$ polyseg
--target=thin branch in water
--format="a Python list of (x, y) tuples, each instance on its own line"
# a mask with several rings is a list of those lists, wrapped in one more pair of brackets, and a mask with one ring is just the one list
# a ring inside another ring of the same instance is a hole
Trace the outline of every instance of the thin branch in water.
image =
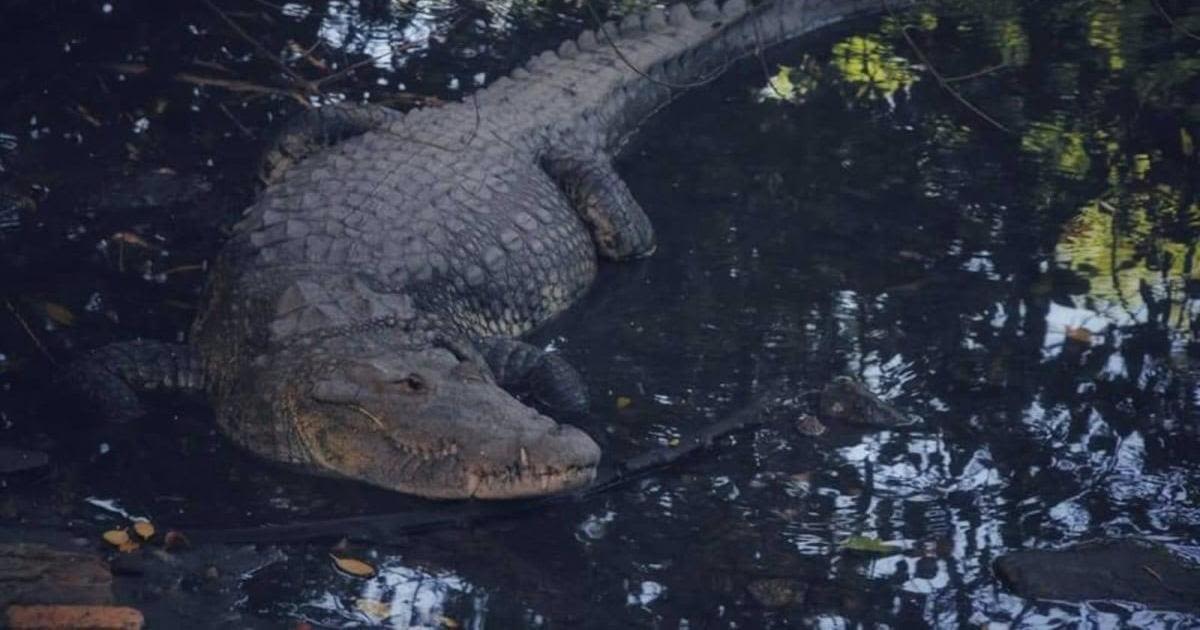
[(1174, 30), (1176, 30), (1187, 37), (1195, 40), (1200, 41), (1200, 36), (1190, 31), (1178, 23), (1171, 15), (1167, 13), (1158, 0), (1150, 0), (1157, 11), (1170, 26)]
[[(967, 99), (959, 92), (953, 88), (942, 74), (936, 68), (908, 32), (909, 27), (905, 26), (900, 29), (901, 34), (925, 67), (934, 77), (940, 86), (965, 107), (996, 128), (1008, 134), (1014, 134), (1015, 132), (998, 121)], [(880, 4), (888, 14), (894, 18), (898, 17), (886, 0), (880, 0)]]
[(364, 66), (372, 64), (394, 53), (389, 52), (365, 58), (347, 66), (315, 81), (313, 84), (318, 89), (328, 83), (334, 82), (342, 78), (356, 70)]
[(600, 17), (591, 0), (585, 0), (585, 4), (596, 25), (596, 32), (601, 35), (623, 64), (640, 76), (653, 83), (674, 89), (688, 89), (705, 85), (719, 77), (726, 69), (728, 62), (723, 63), (721, 67), (693, 82), (681, 83), (673, 83), (655, 78), (633, 64), (619, 47)]
[(195, 66), (228, 74), (233, 74), (233, 71), (222, 64), (210, 61), (198, 59), (193, 59), (192, 63)]
[(48, 360), (50, 364), (57, 367), (58, 363), (53, 356), (14, 306), (11, 301), (5, 299), (5, 304), (7, 309), (31, 340), (40, 353)]
[(276, 11), (282, 13), (284, 10), (284, 6), (264, 0), (254, 0), (254, 2), (262, 6)]
[(263, 44), (253, 37), (219, 8), (209, 0), (203, 0), (204, 4), (220, 18), (235, 34), (248, 43), (257, 51), (276, 65), (298, 86), (306, 92), (312, 94), (320, 94), (316, 86), (293, 69), (277, 55), (268, 50)]
[[(258, 94), (284, 96), (294, 99), (306, 108), (313, 107), (302, 93), (294, 89), (259, 84), (237, 79), (216, 77), (189, 72), (180, 72), (169, 76), (171, 80), (197, 85), (217, 87), (234, 92), (254, 93)], [(115, 73), (137, 76), (151, 74), (151, 68), (145, 64), (133, 63), (112, 63), (99, 66)]]
[(764, 56), (761, 36), (759, 28), (758, 16), (756, 12), (751, 18), (755, 42), (754, 54), (758, 61), (767, 84), (777, 97), (784, 101), (789, 100), (777, 87), (772, 77)]
[(186, 264), (170, 268), (164, 271), (163, 275), (168, 276), (180, 273), (193, 272), (200, 272), (207, 271), (207, 265), (203, 264)]
[(185, 72), (174, 74), (173, 80), (199, 85), (218, 87), (235, 92), (248, 92), (253, 93), (286, 96), (295, 100), (307, 109), (312, 107), (303, 94), (295, 90), (262, 85), (240, 80), (211, 77)]
[(231, 112), (229, 110), (224, 103), (218, 103), (218, 108), (235, 126), (244, 137), (253, 138), (254, 134)]
[(1011, 66), (1007, 63), (1000, 63), (971, 73), (950, 77), (945, 77), (944, 81), (948, 83), (963, 81), (981, 77), (988, 75)]

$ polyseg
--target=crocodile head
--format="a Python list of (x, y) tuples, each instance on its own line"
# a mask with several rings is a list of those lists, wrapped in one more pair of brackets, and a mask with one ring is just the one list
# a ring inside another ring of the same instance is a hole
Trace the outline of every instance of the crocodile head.
[(471, 498), (504, 499), (550, 494), (584, 486), (594, 478), (601, 450), (588, 435), (574, 426), (562, 425), (524, 405), (494, 383), (489, 372), (476, 361), (464, 360), (444, 349), (434, 348), (353, 358), (324, 360), (297, 372), (304, 376), (288, 379), (288, 413), (308, 467), (317, 473), (359, 480), (388, 489), (430, 498)]

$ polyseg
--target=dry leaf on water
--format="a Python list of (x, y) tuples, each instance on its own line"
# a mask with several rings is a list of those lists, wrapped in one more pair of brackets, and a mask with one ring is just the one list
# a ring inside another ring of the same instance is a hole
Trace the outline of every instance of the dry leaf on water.
[(374, 567), (367, 563), (357, 559), (340, 557), (330, 554), (330, 556), (337, 568), (343, 572), (356, 577), (371, 577), (375, 575), (376, 571)]
[(624, 396), (618, 396), (616, 399), (616, 408), (620, 410), (624, 409), (632, 405), (633, 401), (630, 397)]
[(75, 323), (76, 317), (74, 313), (66, 307), (60, 304), (52, 302), (47, 302), (42, 305), (48, 318), (57, 323), (64, 326), (71, 326)]
[(119, 530), (110, 530), (103, 533), (102, 537), (105, 541), (114, 546), (119, 546), (131, 542), (130, 538), (127, 531), (123, 529)]
[(103, 533), (102, 537), (105, 541), (114, 546), (120, 551), (125, 553), (129, 553), (138, 549), (140, 545), (131, 539), (127, 530), (122, 529), (120, 530), (110, 530)]
[(144, 540), (148, 540), (154, 535), (155, 529), (152, 523), (144, 520), (133, 522), (133, 530)]
[(120, 231), (112, 234), (111, 239), (116, 242), (134, 247), (146, 249), (157, 249), (138, 234), (126, 231)]

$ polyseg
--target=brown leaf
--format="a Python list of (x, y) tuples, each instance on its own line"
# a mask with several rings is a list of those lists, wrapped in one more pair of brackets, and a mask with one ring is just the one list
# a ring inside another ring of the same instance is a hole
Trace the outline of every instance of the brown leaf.
[(47, 302), (43, 304), (46, 315), (53, 321), (64, 326), (71, 326), (75, 323), (76, 317), (74, 313), (66, 307), (60, 304), (52, 302)]
[(134, 522), (133, 529), (143, 540), (148, 540), (154, 535), (155, 531), (153, 524), (148, 521), (143, 520)]
[(136, 233), (125, 231), (117, 231), (110, 238), (114, 241), (122, 244), (144, 249), (158, 249)]
[(111, 545), (119, 547), (124, 544), (131, 542), (127, 531), (123, 529), (119, 530), (110, 530), (103, 533), (102, 538)]
[(8, 627), (17, 630), (43, 629), (134, 630), (142, 628), (145, 620), (141, 612), (133, 608), (117, 606), (40, 605), (12, 605), (5, 610), (5, 619)]
[(374, 576), (376, 572), (375, 568), (366, 562), (357, 559), (340, 557), (330, 554), (331, 558), (338, 569), (352, 576), (365, 578)]
[(440, 624), (445, 628), (453, 630), (461, 627), (461, 624), (456, 620), (450, 617), (444, 616), (439, 616), (437, 619)]
[(616, 407), (618, 410), (622, 410), (632, 405), (633, 401), (630, 397), (624, 396), (618, 396), (616, 399)]

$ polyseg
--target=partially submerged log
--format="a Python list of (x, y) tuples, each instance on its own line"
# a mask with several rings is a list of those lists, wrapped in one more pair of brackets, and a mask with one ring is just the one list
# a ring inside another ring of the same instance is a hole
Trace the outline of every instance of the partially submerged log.
[(45, 466), (49, 461), (48, 455), (44, 452), (0, 446), (0, 474), (10, 474), (38, 468)]
[(4, 617), (7, 627), (13, 630), (139, 630), (144, 624), (143, 614), (134, 608), (117, 606), (49, 605), (14, 605), (6, 609)]
[(1006, 586), (1022, 597), (1065, 601), (1122, 600), (1140, 603), (1152, 607), (1200, 612), (1200, 566), (1184, 559), (1161, 545), (1131, 540), (1117, 540), (1088, 543), (1060, 550), (1020, 550), (1002, 556), (993, 563), (996, 574)]
[(17, 543), (13, 544), (0, 544), (0, 607), (16, 604), (105, 604), (112, 601), (112, 576), (107, 565), (97, 556), (82, 552), (57, 549), (44, 544)]

